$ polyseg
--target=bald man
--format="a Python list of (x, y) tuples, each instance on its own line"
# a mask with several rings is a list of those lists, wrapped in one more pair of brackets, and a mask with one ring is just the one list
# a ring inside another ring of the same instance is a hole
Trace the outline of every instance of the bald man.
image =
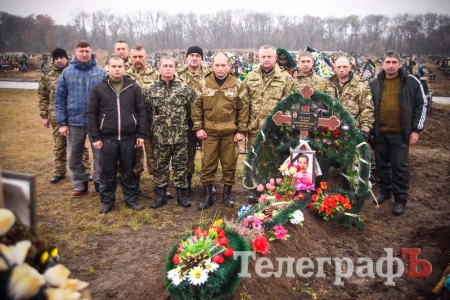
[(365, 83), (363, 79), (351, 71), (351, 63), (344, 55), (335, 61), (335, 69), (336, 73), (327, 80), (324, 91), (340, 101), (343, 106), (348, 110), (355, 120), (355, 124), (359, 129), (365, 140), (369, 135), (369, 133), (373, 126), (374, 120), (374, 110), (371, 91), (369, 86)]

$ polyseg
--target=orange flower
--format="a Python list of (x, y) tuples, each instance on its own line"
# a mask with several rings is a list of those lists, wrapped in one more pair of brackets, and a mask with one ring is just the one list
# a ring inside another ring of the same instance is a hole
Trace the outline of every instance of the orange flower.
[(308, 205), (308, 207), (313, 207), (314, 205), (313, 201), (312, 203), (311, 201)]
[(317, 188), (316, 190), (317, 194), (322, 194), (322, 189), (321, 188)]
[(352, 208), (351, 204), (344, 204), (343, 207), (348, 210), (350, 210)]
[(312, 198), (313, 201), (317, 201), (318, 199), (318, 195), (317, 194), (313, 194), (311, 198)]
[(326, 214), (329, 215), (331, 215), (332, 211), (332, 209), (331, 208), (327, 208), (326, 210)]
[(320, 185), (322, 189), (327, 189), (327, 183), (325, 182), (321, 182)]
[(318, 206), (318, 210), (320, 213), (324, 211), (325, 207), (323, 205), (319, 205), (321, 206)]

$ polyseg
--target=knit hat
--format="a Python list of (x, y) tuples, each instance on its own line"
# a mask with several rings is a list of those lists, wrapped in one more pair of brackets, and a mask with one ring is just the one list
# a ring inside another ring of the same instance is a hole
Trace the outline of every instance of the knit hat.
[(66, 57), (64, 58), (68, 59), (68, 56), (66, 50), (65, 50), (61, 48), (57, 48), (52, 52), (52, 56), (53, 60), (58, 57)]
[(200, 47), (196, 46), (191, 46), (187, 51), (186, 57), (190, 55), (188, 54), (195, 53), (199, 54), (202, 58), (203, 61), (203, 51)]

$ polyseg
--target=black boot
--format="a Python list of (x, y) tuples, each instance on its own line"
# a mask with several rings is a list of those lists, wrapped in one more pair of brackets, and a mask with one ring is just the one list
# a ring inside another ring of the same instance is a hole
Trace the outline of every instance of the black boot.
[(192, 187), (191, 188), (192, 182), (192, 175), (187, 175), (187, 180), (188, 184), (187, 191), (187, 195), (189, 196), (193, 194)]
[(166, 204), (167, 204), (166, 193), (166, 187), (162, 187), (162, 188), (157, 187), (156, 189), (157, 195), (157, 199), (149, 206), (152, 208), (158, 208)]
[(225, 205), (225, 207), (234, 207), (234, 202), (231, 198), (231, 194), (232, 186), (230, 185), (224, 185), (223, 189), (223, 193), (222, 195), (223, 201)]
[(201, 210), (206, 209), (213, 205), (214, 203), (212, 189), (212, 185), (206, 185), (202, 188), (204, 189), (204, 194), (205, 198), (203, 202), (199, 204), (198, 209)]
[(186, 196), (187, 190), (187, 189), (178, 187), (177, 190), (177, 203), (183, 207), (190, 207), (191, 205), (191, 204), (188, 200)]
[[(166, 197), (166, 201), (167, 200), (173, 199), (173, 197), (168, 190), (167, 188), (166, 190), (166, 195), (165, 193)], [(157, 189), (159, 189), (155, 187), (155, 194), (157, 194)]]

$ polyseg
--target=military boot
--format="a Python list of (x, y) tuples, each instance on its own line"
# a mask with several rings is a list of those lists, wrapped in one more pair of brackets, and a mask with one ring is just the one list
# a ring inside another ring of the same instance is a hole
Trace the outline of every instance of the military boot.
[(199, 204), (198, 209), (201, 210), (206, 209), (213, 205), (214, 203), (212, 189), (212, 185), (206, 185), (202, 188), (204, 189), (204, 194), (205, 198), (203, 202)]
[(179, 188), (178, 186), (177, 191), (177, 203), (183, 207), (190, 207), (191, 205), (191, 204), (188, 200), (186, 196), (187, 192), (187, 189), (185, 188)]
[[(173, 198), (173, 197), (168, 190), (167, 188), (166, 190), (166, 195), (165, 193), (166, 197), (166, 200), (169, 200)], [(155, 186), (154, 192), (155, 190), (155, 194), (157, 194), (158, 187), (157, 189)]]
[(163, 188), (157, 187), (156, 189), (157, 197), (155, 201), (149, 206), (152, 208), (158, 208), (166, 204), (167, 204), (166, 193), (166, 187), (161, 187)]
[(230, 185), (224, 185), (223, 189), (223, 193), (222, 195), (223, 201), (225, 205), (225, 207), (234, 207), (234, 202), (231, 198), (231, 194), (232, 186)]
[(189, 196), (193, 194), (192, 187), (191, 188), (192, 182), (192, 175), (187, 175), (187, 180), (188, 184), (187, 191), (187, 195)]

